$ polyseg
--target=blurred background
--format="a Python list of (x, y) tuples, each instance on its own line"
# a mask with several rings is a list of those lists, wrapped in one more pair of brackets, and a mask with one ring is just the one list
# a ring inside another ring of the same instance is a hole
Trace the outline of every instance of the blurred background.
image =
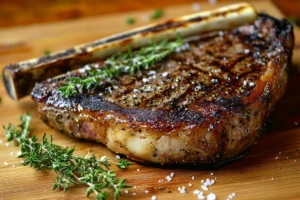
[[(187, 4), (189, 3), (197, 9), (201, 10), (201, 3), (205, 2), (209, 2), (212, 4), (219, 2), (230, 2), (230, 1), (223, 0), (163, 0), (102, 0), (0, 0), (0, 28), (41, 23), (53, 22), (65, 20), (70, 20), (92, 16), (96, 16), (115, 13), (125, 12), (148, 9), (163, 9), (168, 6), (173, 5)], [(277, 7), (284, 13), (286, 17), (298, 22), (299, 22), (300, 12), (300, 0), (272, 0)]]

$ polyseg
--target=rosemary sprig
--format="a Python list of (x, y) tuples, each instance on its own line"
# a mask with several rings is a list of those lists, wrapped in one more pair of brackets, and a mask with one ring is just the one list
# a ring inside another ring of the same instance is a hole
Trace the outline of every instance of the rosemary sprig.
[(113, 170), (110, 169), (111, 164), (123, 169), (132, 164), (123, 158), (118, 164), (113, 164), (104, 156), (99, 159), (97, 159), (94, 155), (86, 157), (73, 156), (74, 148), (64, 148), (53, 143), (52, 134), (48, 140), (45, 133), (42, 139), (42, 143), (37, 142), (37, 136), (28, 137), (30, 132), (29, 129), (31, 118), (29, 114), (26, 114), (22, 117), (20, 117), (21, 123), (17, 128), (13, 125), (9, 123), (8, 127), (3, 127), (6, 138), (7, 136), (7, 141), (14, 141), (20, 145), (21, 153), (18, 157), (24, 159), (24, 166), (28, 165), (36, 169), (37, 171), (42, 170), (54, 170), (57, 175), (56, 182), (54, 185), (53, 190), (57, 189), (63, 189), (67, 191), (70, 185), (86, 185), (87, 187), (86, 197), (93, 193), (96, 195), (96, 200), (104, 200), (108, 198), (108, 189), (114, 189), (114, 199), (118, 199), (121, 194), (121, 189), (132, 187), (126, 183), (126, 179), (119, 180)]
[(176, 41), (170, 41), (165, 40), (158, 44), (153, 43), (136, 51), (131, 51), (130, 47), (126, 53), (120, 53), (113, 56), (109, 58), (104, 62), (104, 66), (96, 71), (90, 72), (89, 76), (82, 77), (76, 77), (66, 78), (63, 84), (64, 85), (58, 89), (62, 92), (62, 95), (68, 98), (72, 95), (74, 95), (82, 92), (83, 89), (89, 89), (93, 86), (95, 87), (99, 85), (103, 81), (106, 79), (118, 76), (122, 74), (133, 74), (140, 70), (147, 69), (155, 63), (160, 61), (168, 56), (184, 43), (182, 39), (179, 36)]

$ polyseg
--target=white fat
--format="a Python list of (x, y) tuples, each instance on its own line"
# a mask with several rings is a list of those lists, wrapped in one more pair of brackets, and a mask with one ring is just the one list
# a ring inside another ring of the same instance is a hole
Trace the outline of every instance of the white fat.
[[(127, 141), (127, 147), (129, 151), (134, 153), (138, 156), (144, 156), (148, 154), (149, 152), (149, 142), (152, 140), (146, 139), (145, 139), (137, 137), (129, 137)], [(152, 141), (152, 142), (156, 142), (154, 141)]]
[[(189, 130), (182, 129), (184, 132), (175, 135), (172, 133), (159, 133), (159, 134), (154, 131), (148, 130), (146, 131), (147, 127), (141, 127), (141, 131), (137, 131), (132, 129), (125, 125), (127, 123), (121, 123), (115, 127), (111, 127), (107, 129), (106, 136), (106, 144), (108, 148), (115, 152), (119, 154), (130, 155), (130, 157), (137, 158), (157, 163), (166, 162), (169, 158), (183, 160), (187, 152), (181, 150), (185, 148), (188, 152), (192, 149), (198, 151), (201, 155), (206, 156), (208, 152), (202, 150), (201, 146), (198, 146), (198, 142), (194, 145), (192, 141), (195, 141), (195, 135), (189, 135), (185, 132)], [(196, 136), (202, 138), (207, 141), (213, 142), (213, 138), (209, 132), (205, 128), (197, 131), (200, 133)], [(187, 145), (188, 142), (191, 145)]]

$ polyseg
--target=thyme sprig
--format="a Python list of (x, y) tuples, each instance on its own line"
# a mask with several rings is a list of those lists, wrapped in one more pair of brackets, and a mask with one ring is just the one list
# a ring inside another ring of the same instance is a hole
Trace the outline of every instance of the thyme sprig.
[(42, 140), (42, 143), (37, 142), (37, 136), (29, 137), (30, 132), (29, 128), (31, 117), (28, 113), (22, 117), (20, 117), (21, 124), (17, 128), (13, 125), (9, 123), (8, 127), (3, 127), (6, 138), (7, 136), (7, 141), (14, 141), (20, 145), (21, 153), (18, 157), (24, 159), (23, 166), (29, 165), (37, 170), (54, 170), (57, 175), (56, 181), (52, 190), (59, 189), (68, 190), (71, 185), (86, 185), (87, 187), (86, 197), (93, 193), (96, 195), (96, 200), (104, 200), (108, 198), (108, 193), (106, 192), (110, 189), (114, 190), (114, 199), (118, 199), (121, 194), (121, 189), (132, 187), (126, 183), (126, 179), (119, 180), (114, 172), (110, 167), (113, 165), (123, 169), (132, 164), (125, 159), (121, 159), (119, 163), (113, 164), (109, 159), (104, 156), (98, 159), (93, 155), (85, 157), (73, 156), (74, 148), (64, 148), (53, 143), (52, 134), (49, 140), (44, 133)]
[(104, 62), (104, 66), (96, 71), (90, 72), (88, 76), (80, 77), (76, 77), (66, 78), (63, 84), (64, 85), (58, 89), (62, 92), (62, 95), (68, 98), (72, 95), (81, 94), (83, 89), (89, 89), (93, 86), (95, 87), (99, 85), (103, 81), (106, 79), (118, 76), (122, 74), (133, 74), (141, 70), (147, 69), (155, 63), (160, 61), (168, 56), (184, 43), (182, 38), (178, 37), (176, 41), (169, 41), (165, 40), (157, 44), (153, 43), (147, 46), (135, 51), (133, 51), (129, 48), (127, 52), (123, 53), (119, 53), (109, 58)]

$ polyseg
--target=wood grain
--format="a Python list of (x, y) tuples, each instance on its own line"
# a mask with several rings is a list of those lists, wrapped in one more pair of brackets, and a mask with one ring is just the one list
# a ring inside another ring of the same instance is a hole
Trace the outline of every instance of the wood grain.
[[(289, 74), (289, 80), (287, 92), (272, 115), (272, 122), (254, 147), (249, 150), (242, 159), (222, 165), (213, 169), (200, 169), (196, 166), (190, 167), (181, 167), (163, 168), (152, 166), (144, 166), (137, 163), (125, 171), (116, 170), (119, 176), (127, 178), (136, 188), (130, 189), (128, 194), (124, 194), (121, 199), (151, 199), (151, 195), (156, 195), (158, 199), (198, 199), (191, 191), (201, 188), (200, 180), (208, 178), (216, 178), (216, 183), (210, 187), (210, 191), (216, 194), (218, 199), (225, 199), (234, 191), (236, 195), (235, 199), (300, 199), (300, 126), (294, 123), (300, 123), (300, 34), (300, 29), (295, 29), (296, 43), (293, 60), (293, 66)], [(1, 69), (6, 64), (23, 60), (41, 55), (45, 49), (53, 51), (63, 49), (135, 27), (149, 23), (141, 20), (133, 26), (124, 25), (124, 20), (129, 13), (106, 15), (72, 21), (41, 25), (4, 29), (0, 30), (0, 63)], [(85, 199), (85, 187), (72, 187), (69, 192), (51, 191), (55, 178), (54, 172), (37, 172), (30, 168), (21, 166), (20, 159), (15, 158), (19, 148), (12, 145), (6, 147), (3, 131), (0, 131), (0, 138), (3, 142), (0, 146), (0, 199)], [(6, 125), (10, 122), (18, 124), (17, 116), (29, 111), (33, 117), (32, 131), (40, 137), (45, 132), (53, 134), (56, 143), (65, 146), (76, 147), (76, 155), (85, 155), (89, 152), (94, 153), (98, 156), (106, 155), (116, 161), (115, 155), (108, 150), (102, 145), (91, 142), (75, 140), (59, 133), (45, 125), (39, 118), (33, 102), (28, 97), (18, 102), (14, 102), (7, 96), (1, 82), (0, 93), (2, 100), (0, 107), (0, 125)], [(194, 12), (189, 4), (177, 6), (166, 7), (166, 18), (184, 15)], [(283, 16), (270, 1), (252, 1), (258, 10), (265, 10), (277, 17)], [(129, 14), (139, 19), (151, 12), (150, 10), (141, 12), (133, 12)], [(176, 189), (184, 185), (190, 193), (180, 194)], [(203, 4), (201, 9), (209, 9), (216, 6), (220, 6), (225, 3), (214, 5)], [(170, 183), (164, 178), (172, 172), (176, 174)], [(4, 161), (8, 162), (8, 166), (4, 166)], [(159, 183), (160, 178), (165, 181)], [(147, 195), (144, 190), (150, 191)], [(9, 154), (14, 151), (14, 156)], [(196, 180), (191, 180), (193, 175)], [(190, 188), (189, 183), (193, 184)]]
[[(108, 1), (90, 0), (45, 0), (41, 1), (23, 0), (1, 0), (0, 13), (0, 27), (9, 27), (32, 24), (78, 19), (91, 16), (96, 16), (116, 13), (133, 11), (145, 9), (165, 8), (169, 5), (179, 5), (185, 3), (195, 3), (203, 4), (207, 3), (209, 0), (162, 0), (164, 1), (156, 0), (147, 0), (147, 3), (139, 0), (112, 0)], [(272, 0), (283, 12), (287, 17), (292, 15), (300, 17), (300, 5), (298, 0)], [(217, 2), (228, 2), (228, 0), (217, 0)]]

